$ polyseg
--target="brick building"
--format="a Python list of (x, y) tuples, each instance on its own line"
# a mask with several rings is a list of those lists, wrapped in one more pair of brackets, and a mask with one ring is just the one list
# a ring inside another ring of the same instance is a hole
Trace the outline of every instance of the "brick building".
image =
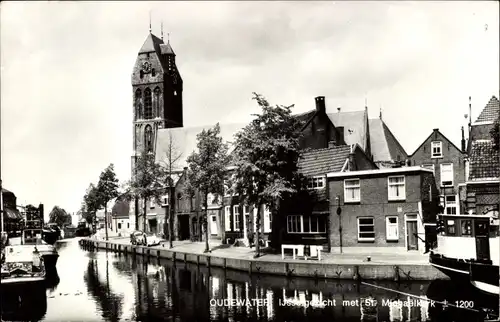
[[(331, 224), (330, 235), (333, 251), (338, 252), (341, 245), (355, 251), (356, 247), (366, 252), (366, 247), (384, 251), (411, 250), (425, 251), (425, 225), (435, 223), (435, 217), (438, 200), (438, 193), (431, 170), (420, 167), (403, 167), (386, 169), (327, 173), (331, 212), (330, 216)], [(340, 216), (332, 209), (340, 209)]]
[(465, 211), (472, 214), (492, 216), (498, 218), (500, 206), (500, 159), (499, 151), (495, 149), (490, 133), (496, 120), (498, 120), (500, 113), (500, 104), (498, 99), (494, 95), (486, 105), (475, 122), (470, 126), (468, 146), (469, 161), (467, 169), (467, 179), (465, 187), (461, 191), (464, 200), (464, 205)]
[(433, 172), (439, 192), (441, 205), (444, 207), (444, 213), (449, 214), (460, 214), (459, 199), (459, 186), (465, 183), (465, 170), (467, 155), (465, 149), (465, 141), (462, 137), (462, 149), (460, 149), (436, 128), (409, 157), (412, 166), (420, 166)]

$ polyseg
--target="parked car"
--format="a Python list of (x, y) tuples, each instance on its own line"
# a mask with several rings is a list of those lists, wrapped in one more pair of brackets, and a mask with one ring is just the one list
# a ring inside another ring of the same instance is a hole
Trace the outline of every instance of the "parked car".
[(136, 245), (153, 246), (159, 245), (163, 239), (156, 235), (151, 233), (147, 234), (141, 231), (134, 231), (130, 236), (130, 241), (132, 245)]
[(132, 245), (146, 245), (146, 238), (145, 234), (141, 231), (135, 231), (130, 234), (130, 241)]

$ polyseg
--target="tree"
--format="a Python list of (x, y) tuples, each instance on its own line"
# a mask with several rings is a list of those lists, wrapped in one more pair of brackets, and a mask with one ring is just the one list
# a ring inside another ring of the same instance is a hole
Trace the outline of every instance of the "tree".
[(91, 183), (88, 188), (84, 197), (82, 208), (83, 217), (84, 217), (86, 221), (94, 227), (95, 223), (96, 212), (100, 209), (100, 203), (98, 191), (96, 186)]
[(493, 146), (495, 150), (499, 151), (500, 149), (500, 115), (495, 122), (494, 125), (494, 127), (490, 130), (490, 134), (492, 138), (493, 142)]
[(66, 211), (58, 206), (54, 206), (49, 215), (49, 222), (52, 223), (56, 223), (59, 227), (63, 228), (64, 225), (70, 218)]
[(208, 130), (204, 130), (197, 135), (197, 147), (198, 151), (193, 153), (188, 157), (187, 162), (189, 166), (188, 177), (189, 185), (193, 186), (200, 192), (203, 197), (203, 206), (204, 210), (203, 221), (203, 225), (205, 232), (205, 252), (209, 252), (207, 217), (207, 210), (208, 206), (207, 201), (208, 194), (211, 193), (217, 196), (222, 195), (226, 168), (229, 160), (228, 155), (228, 145), (224, 142), (220, 136), (220, 127), (218, 122), (214, 127)]
[(182, 156), (172, 137), (171, 133), (169, 133), (168, 141), (165, 155), (165, 159), (162, 163), (164, 173), (165, 183), (164, 183), (167, 190), (169, 204), (166, 208), (166, 218), (168, 218), (168, 230), (169, 248), (173, 248), (173, 220), (175, 208), (174, 207), (175, 195), (174, 197), (175, 189), (175, 183), (173, 179), (174, 172), (177, 167), (178, 162)]
[(292, 106), (271, 106), (263, 96), (254, 93), (254, 98), (262, 110), (262, 114), (257, 114), (252, 122), (235, 135), (235, 149), (233, 153), (235, 169), (234, 178), (231, 184), (233, 191), (241, 197), (246, 203), (257, 207), (256, 230), (256, 257), (260, 256), (259, 234), (261, 227), (261, 218), (262, 206), (267, 205), (274, 214), (281, 199), (290, 197), (303, 190), (304, 180), (298, 171), (297, 164), (299, 157), (299, 141), (301, 133), (302, 122), (292, 116), (291, 111)]
[(104, 220), (105, 218), (105, 236), (108, 241), (108, 234), (107, 211), (107, 206), (108, 202), (118, 196), (118, 180), (114, 171), (114, 165), (110, 164), (107, 168), (103, 170), (100, 176), (99, 181), (97, 187), (97, 199), (100, 203), (100, 205), (104, 207), (105, 213)]
[[(128, 185), (128, 193), (124, 196), (129, 198), (127, 199), (135, 198), (143, 200), (143, 230), (146, 231), (146, 220), (147, 202), (153, 200), (159, 203), (164, 190), (164, 184), (163, 186), (164, 179), (163, 177), (164, 173), (162, 168), (159, 164), (155, 162), (153, 154), (145, 153), (138, 157), (137, 156), (135, 167), (135, 174)], [(135, 229), (139, 231), (139, 225), (138, 221), (139, 217), (137, 210), (136, 212), (136, 218)]]

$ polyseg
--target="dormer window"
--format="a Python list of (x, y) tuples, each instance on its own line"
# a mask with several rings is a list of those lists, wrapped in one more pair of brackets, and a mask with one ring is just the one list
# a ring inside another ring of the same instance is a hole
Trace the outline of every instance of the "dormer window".
[(325, 187), (325, 178), (321, 176), (316, 176), (318, 177), (314, 177), (308, 178), (308, 183), (307, 188), (310, 189), (320, 189)]
[(439, 158), (443, 157), (442, 150), (442, 142), (440, 141), (433, 141), (435, 142), (431, 142), (431, 157), (434, 158)]

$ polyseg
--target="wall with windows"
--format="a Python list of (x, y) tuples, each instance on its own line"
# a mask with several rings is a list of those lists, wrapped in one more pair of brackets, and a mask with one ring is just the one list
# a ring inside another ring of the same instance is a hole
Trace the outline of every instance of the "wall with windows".
[(419, 204), (425, 192), (421, 185), (422, 177), (421, 172), (405, 173), (392, 173), (355, 177), (354, 171), (350, 177), (329, 178), (330, 199), (332, 203), (332, 209), (337, 209), (336, 197), (338, 196), (342, 215), (338, 216), (334, 210), (330, 216), (331, 223), (330, 236), (332, 247), (340, 247), (339, 227), (342, 226), (342, 245), (346, 247), (378, 246), (395, 247), (406, 247), (406, 237), (405, 214), (415, 214), (419, 212)]
[(456, 146), (450, 141), (436, 128), (433, 132), (410, 157), (412, 165), (422, 166), (433, 171), (437, 187), (441, 196), (441, 203), (444, 208), (445, 213), (450, 214), (457, 214), (460, 212), (459, 207), (459, 200), (458, 185), (465, 182), (465, 159), (466, 155)]

